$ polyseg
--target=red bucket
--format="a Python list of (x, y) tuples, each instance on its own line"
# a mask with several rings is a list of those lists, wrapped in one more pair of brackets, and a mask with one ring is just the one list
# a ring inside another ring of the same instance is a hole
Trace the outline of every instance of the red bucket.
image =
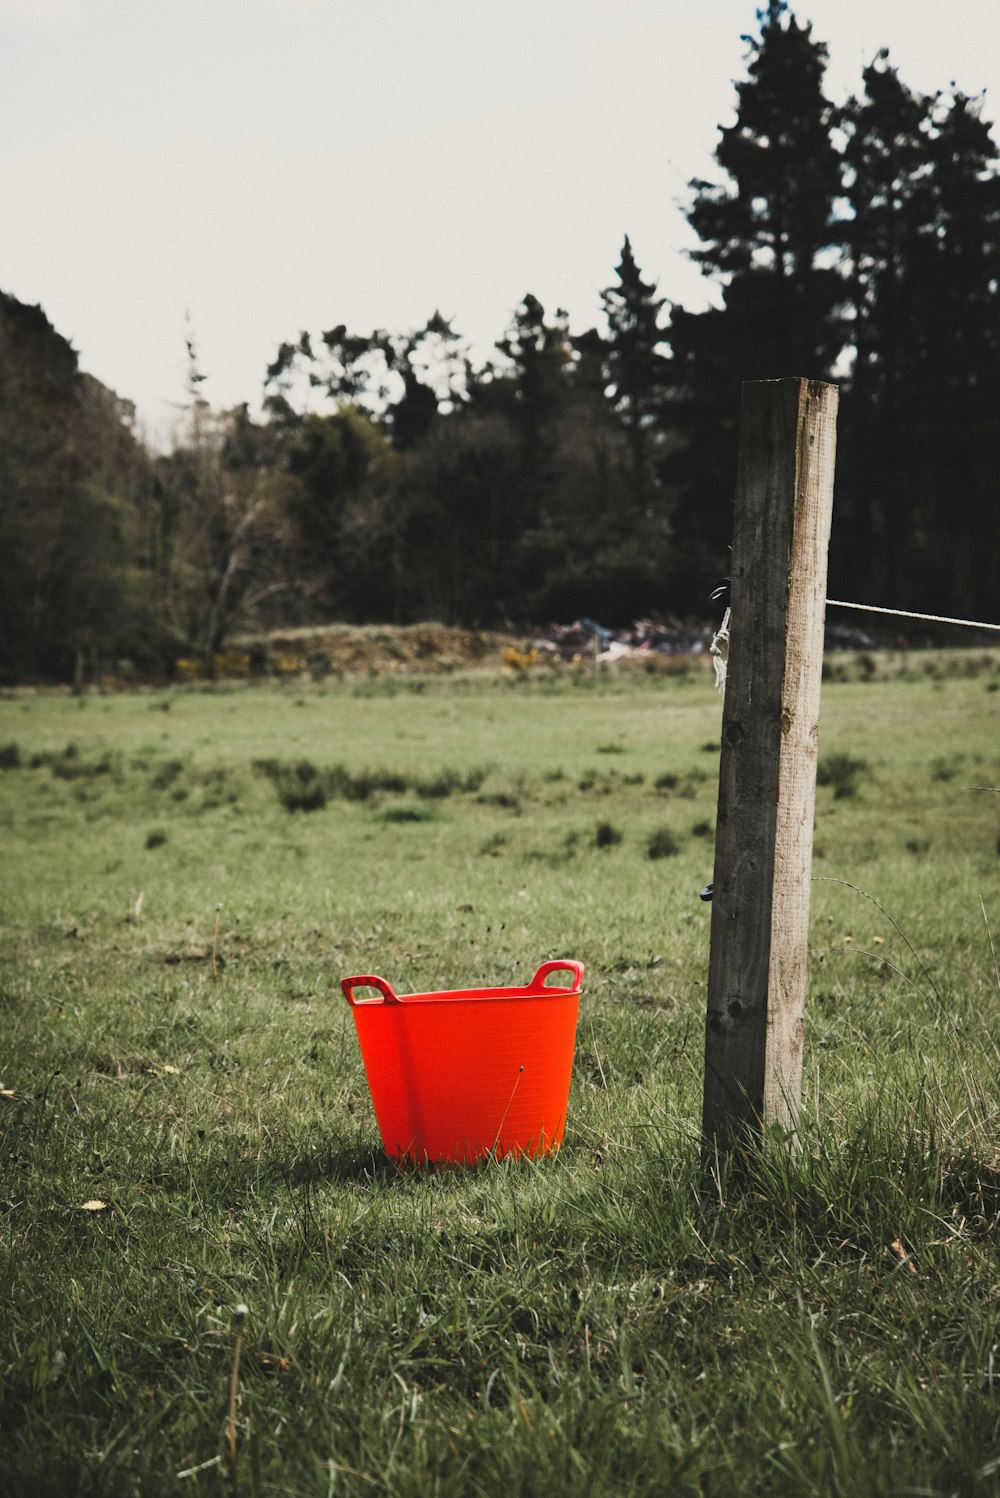
[[(352, 1011), (378, 1126), (386, 1153), (422, 1165), (425, 1161), (471, 1163), (488, 1155), (541, 1155), (559, 1147), (565, 1128), (583, 965), (577, 961), (555, 960), (543, 963), (527, 986), (397, 995), (385, 979), (370, 975), (343, 979), (341, 985)], [(570, 987), (546, 986), (546, 978), (561, 971), (573, 975)], [(356, 989), (376, 989), (375, 997), (356, 998)]]

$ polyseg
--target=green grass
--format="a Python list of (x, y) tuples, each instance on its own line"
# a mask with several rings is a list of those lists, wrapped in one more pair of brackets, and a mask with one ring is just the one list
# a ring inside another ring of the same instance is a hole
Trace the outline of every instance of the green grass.
[[(510, 681), (494, 676), (95, 697), (22, 696), (0, 701), (0, 1086), (0, 1486), (9, 1494), (224, 1494), (233, 1306), (247, 1303), (237, 1428), (238, 1491), (249, 1494), (543, 1495), (1000, 1494), (1000, 991), (984, 911), (1000, 947), (1000, 654), (877, 658), (875, 674), (834, 661), (824, 688), (820, 751), (830, 765), (864, 765), (818, 789), (802, 1152), (772, 1142), (741, 1181), (700, 1176), (698, 1129), (710, 909), (697, 892), (711, 877), (720, 705), (709, 675)], [(525, 982), (542, 960), (560, 955), (587, 964), (565, 1146), (556, 1158), (462, 1171), (400, 1172), (382, 1156), (341, 976), (378, 972), (400, 991)]]

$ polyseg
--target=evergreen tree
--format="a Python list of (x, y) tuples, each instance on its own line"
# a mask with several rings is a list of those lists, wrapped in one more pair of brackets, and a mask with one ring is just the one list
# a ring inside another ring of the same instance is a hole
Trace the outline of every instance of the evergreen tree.
[(535, 296), (528, 292), (516, 310), (510, 328), (496, 346), (510, 363), (510, 411), (521, 434), (526, 475), (537, 478), (544, 463), (552, 425), (566, 397), (573, 355), (566, 312), (558, 308), (552, 322), (547, 321), (545, 308)]
[[(616, 271), (617, 283), (600, 293), (608, 331), (603, 344), (606, 392), (610, 405), (627, 438), (631, 460), (632, 498), (637, 507), (646, 508), (656, 488), (655, 457), (658, 418), (663, 411), (667, 370), (664, 335), (658, 324), (665, 299), (656, 295), (656, 286), (643, 280), (627, 234)], [(578, 345), (584, 358), (589, 347), (582, 339)]]
[(496, 345), (507, 365), (494, 371), (491, 384), (478, 389), (472, 407), (492, 411), (510, 424), (518, 457), (517, 471), (507, 508), (507, 552), (514, 569), (514, 586), (507, 594), (507, 605), (513, 615), (526, 606), (526, 600), (535, 594), (551, 561), (552, 547), (562, 544), (562, 497), (557, 449), (560, 423), (565, 419), (573, 398), (572, 373), (574, 355), (565, 311), (557, 309), (551, 322), (540, 300), (528, 292), (516, 309), (509, 329)]
[(1000, 396), (1000, 302), (995, 269), (1000, 248), (1000, 190), (995, 147), (975, 101), (959, 93), (950, 100), (915, 93), (904, 86), (883, 51), (863, 74), (864, 93), (844, 108), (846, 194), (852, 211), (845, 233), (854, 358), (842, 412), (837, 505), (830, 578), (837, 591), (848, 577), (856, 590), (894, 606), (992, 615), (1000, 583), (997, 486), (990, 434)]
[(928, 525), (938, 540), (931, 552), (930, 597), (941, 597), (952, 608), (990, 621), (1000, 619), (1000, 475), (996, 460), (996, 428), (1000, 399), (1000, 161), (989, 123), (982, 118), (981, 102), (957, 92), (939, 115), (931, 148), (934, 232), (928, 236), (934, 248), (924, 306), (928, 359), (934, 374), (933, 402), (922, 425), (931, 489), (928, 498)]
[(723, 186), (696, 181), (689, 219), (703, 244), (693, 255), (704, 271), (721, 281), (722, 305), (697, 314), (675, 305), (668, 334), (672, 352), (671, 422), (685, 438), (683, 448), (663, 471), (682, 491), (674, 524), (682, 566), (674, 578), (678, 606), (703, 605), (714, 571), (723, 565), (731, 529), (731, 503), (740, 389), (743, 380), (798, 375), (827, 378), (841, 346), (837, 312), (843, 289), (830, 251), (838, 233), (833, 212), (840, 188), (838, 155), (831, 137), (832, 107), (822, 92), (827, 50), (788, 10), (784, 0), (771, 0), (759, 15), (760, 37), (747, 39), (750, 50), (746, 79), (737, 84), (736, 122), (721, 130), (715, 158), (728, 179)]
[(929, 147), (935, 98), (912, 92), (885, 63), (884, 51), (863, 73), (864, 95), (850, 100), (838, 117), (844, 136), (845, 195), (851, 211), (844, 227), (849, 334), (853, 357), (840, 419), (836, 521), (832, 540), (831, 583), (838, 593), (848, 588), (891, 605), (907, 602), (903, 579), (911, 575), (915, 539), (922, 530), (919, 422), (927, 404), (925, 385), (929, 375), (923, 320), (929, 256), (935, 253), (927, 235), (932, 226)]
[(832, 107), (821, 91), (828, 50), (788, 12), (785, 0), (770, 0), (767, 10), (758, 13), (762, 36), (751, 47), (747, 79), (737, 85), (738, 108), (734, 124), (721, 130), (715, 159), (730, 180), (726, 187), (697, 182), (689, 220), (704, 245), (692, 255), (703, 269), (726, 278), (726, 305), (733, 331), (741, 335), (736, 359), (753, 362), (754, 377), (778, 377), (794, 372), (812, 375), (829, 369), (840, 343), (834, 313), (839, 294), (838, 277), (822, 255), (834, 239), (833, 208), (839, 189), (839, 160), (831, 138)]

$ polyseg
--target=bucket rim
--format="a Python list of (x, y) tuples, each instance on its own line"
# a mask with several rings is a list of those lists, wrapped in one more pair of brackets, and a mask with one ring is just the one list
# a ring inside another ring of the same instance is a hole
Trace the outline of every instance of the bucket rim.
[[(386, 980), (374, 974), (363, 975), (341, 979), (341, 987), (350, 1006), (360, 1008), (396, 1004), (470, 1003), (516, 1001), (526, 999), (579, 997), (585, 970), (583, 964), (575, 960), (555, 959), (542, 964), (526, 986), (500, 986), (438, 991), (429, 990), (398, 994)], [(546, 979), (554, 972), (569, 971), (573, 976), (572, 986), (547, 985)], [(354, 991), (361, 988), (375, 988), (379, 994), (378, 998), (357, 999)]]

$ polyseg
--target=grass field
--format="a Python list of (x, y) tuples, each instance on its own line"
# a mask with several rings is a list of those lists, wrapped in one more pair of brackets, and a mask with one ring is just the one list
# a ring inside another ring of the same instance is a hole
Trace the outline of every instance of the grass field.
[[(4, 1493), (341, 1495), (1000, 1494), (1000, 652), (832, 661), (823, 701), (801, 1153), (773, 1144), (740, 1183), (700, 1176), (698, 1131), (710, 908), (697, 895), (711, 877), (721, 702), (702, 668), (656, 676), (465, 675), (86, 697), (12, 696), (0, 703), (0, 1016), (0, 1305), (0, 1488)], [(341, 976), (379, 972), (401, 991), (526, 982), (543, 959), (565, 956), (587, 964), (565, 1144), (558, 1157), (452, 1171), (399, 1171), (382, 1156)], [(226, 1457), (235, 1304), (248, 1305), (239, 1367), (235, 1476)]]

